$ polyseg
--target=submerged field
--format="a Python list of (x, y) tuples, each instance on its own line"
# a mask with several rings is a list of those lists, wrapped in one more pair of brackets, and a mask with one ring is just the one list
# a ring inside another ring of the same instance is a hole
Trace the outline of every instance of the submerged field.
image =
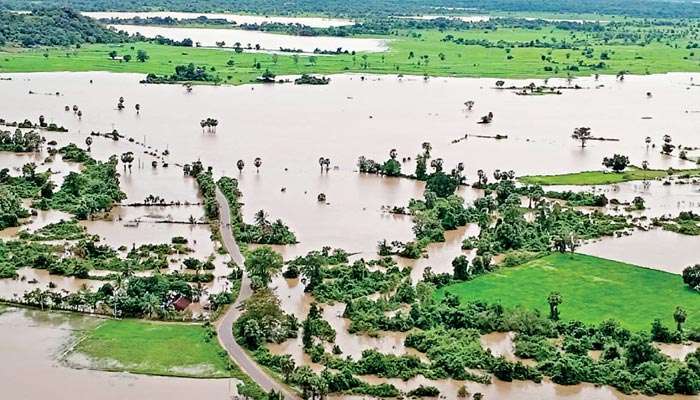
[[(298, 56), (252, 52), (235, 53), (232, 49), (211, 49), (168, 46), (142, 42), (122, 44), (87, 44), (79, 48), (63, 48), (5, 49), (0, 52), (0, 72), (77, 71), (103, 71), (172, 74), (176, 65), (191, 63), (207, 67), (219, 75), (224, 83), (235, 84), (247, 83), (259, 76), (267, 69), (278, 75), (291, 75), (305, 73), (330, 74), (349, 72), (443, 76), (460, 76), (514, 78), (538, 78), (601, 74), (616, 74), (620, 71), (635, 74), (662, 73), (676, 71), (700, 71), (699, 57), (685, 49), (686, 43), (679, 41), (677, 47), (654, 42), (646, 45), (598, 45), (582, 46), (580, 50), (539, 47), (523, 47), (494, 44), (501, 43), (524, 43), (536, 40), (546, 41), (554, 39), (561, 41), (572, 40), (571, 33), (562, 30), (545, 28), (539, 29), (504, 28), (494, 31), (469, 30), (465, 31), (447, 31), (427, 30), (415, 32), (400, 31), (397, 36), (374, 36), (389, 41), (386, 52), (312, 56), (307, 54)], [(449, 35), (467, 41), (487, 41), (495, 46), (464, 45), (442, 40)], [(110, 51), (116, 51), (119, 57), (127, 54), (133, 57), (129, 63), (109, 58)], [(145, 50), (150, 58), (144, 62), (136, 61), (137, 50)], [(605, 67), (593, 69), (590, 65), (598, 63), (604, 58)], [(584, 47), (590, 50), (585, 56), (582, 52)]]
[(507, 307), (520, 306), (540, 310), (544, 316), (548, 314), (547, 296), (554, 291), (560, 292), (564, 302), (559, 306), (563, 320), (578, 320), (588, 323), (598, 323), (607, 319), (617, 319), (628, 329), (648, 331), (654, 318), (661, 319), (667, 326), (674, 326), (673, 314), (677, 305), (685, 308), (688, 313), (687, 326), (700, 326), (700, 300), (697, 293), (687, 288), (679, 275), (644, 268), (632, 265), (580, 254), (553, 254), (513, 268), (504, 268), (471, 281), (450, 285), (439, 290), (437, 296), (444, 296), (445, 291), (458, 295), (463, 301), (474, 300), (498, 302)]
[(110, 319), (89, 332), (78, 342), (74, 352), (87, 357), (96, 369), (114, 370), (153, 375), (193, 377), (230, 377), (236, 374), (229, 369), (228, 356), (224, 354), (212, 332), (197, 324), (162, 323), (133, 320), (114, 321)]

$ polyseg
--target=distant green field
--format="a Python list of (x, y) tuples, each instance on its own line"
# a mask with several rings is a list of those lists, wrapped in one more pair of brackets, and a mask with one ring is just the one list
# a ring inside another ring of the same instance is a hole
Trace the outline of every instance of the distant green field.
[[(548, 28), (539, 29), (503, 28), (494, 31), (471, 30), (455, 32), (431, 30), (421, 31), (419, 37), (412, 37), (408, 31), (395, 36), (381, 37), (390, 40), (389, 49), (385, 52), (350, 55), (316, 56), (302, 55), (295, 59), (292, 55), (276, 55), (247, 52), (237, 54), (229, 49), (186, 48), (142, 43), (107, 45), (84, 45), (81, 49), (67, 48), (4, 49), (0, 51), (0, 72), (77, 71), (101, 71), (170, 74), (176, 65), (190, 63), (214, 68), (226, 84), (248, 83), (267, 69), (278, 75), (298, 75), (302, 73), (330, 74), (347, 72), (418, 75), (517, 78), (541, 78), (572, 75), (611, 74), (624, 70), (634, 74), (659, 73), (678, 71), (700, 71), (700, 55), (691, 55), (680, 41), (677, 48), (653, 42), (645, 46), (631, 45), (593, 45), (593, 58), (587, 59), (581, 55), (581, 50), (520, 47), (509, 49), (495, 47), (467, 46), (441, 40), (450, 33), (457, 38), (487, 40), (491, 42), (504, 41), (526, 41), (570, 38), (571, 32)], [(603, 51), (610, 56), (605, 69), (595, 71), (582, 67), (580, 71), (564, 71), (563, 66), (576, 64), (578, 60), (597, 63)], [(130, 54), (134, 59), (128, 63), (111, 60), (107, 55), (113, 49), (120, 55)], [(135, 60), (137, 49), (146, 50), (151, 58), (143, 64)], [(545, 65), (554, 65), (563, 69), (557, 73), (543, 70)], [(546, 64), (542, 59), (546, 54), (552, 61)]]
[(618, 320), (628, 329), (649, 331), (653, 319), (659, 318), (671, 328), (675, 325), (672, 314), (677, 306), (682, 306), (688, 313), (687, 326), (700, 326), (700, 293), (691, 290), (684, 285), (681, 276), (586, 255), (557, 253), (511, 268), (503, 268), (470, 281), (450, 285), (439, 290), (435, 296), (442, 297), (446, 291), (457, 295), (463, 300), (483, 300), (489, 302), (498, 302), (507, 307), (522, 306), (531, 309), (537, 309), (547, 316), (549, 311), (547, 297), (550, 292), (557, 291), (563, 295), (563, 303), (559, 306), (563, 320), (578, 320), (588, 323), (597, 323), (610, 318)]
[(215, 378), (232, 376), (233, 372), (228, 369), (228, 357), (219, 345), (216, 337), (207, 337), (207, 331), (201, 325), (173, 323), (163, 323), (133, 320), (114, 321), (109, 319), (90, 332), (79, 343), (74, 351), (88, 356), (93, 362), (96, 369), (124, 371), (143, 374)]
[[(542, 175), (524, 176), (517, 179), (524, 184), (553, 185), (597, 185), (612, 184), (630, 181), (643, 180), (652, 180), (662, 178), (668, 176), (667, 170), (645, 170), (635, 167), (631, 167), (621, 173), (601, 171), (587, 171), (555, 175)], [(696, 176), (700, 175), (700, 169), (676, 170), (674, 175), (678, 176), (681, 175)]]

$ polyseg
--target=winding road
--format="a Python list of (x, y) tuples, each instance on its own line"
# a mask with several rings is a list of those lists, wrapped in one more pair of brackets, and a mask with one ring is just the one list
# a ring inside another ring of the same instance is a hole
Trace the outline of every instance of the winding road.
[[(232, 330), (232, 325), (241, 314), (241, 305), (252, 294), (249, 277), (244, 273), (241, 282), (241, 287), (237, 298), (233, 304), (229, 306), (226, 312), (219, 320), (217, 324), (217, 336), (221, 345), (225, 348), (231, 358), (240, 368), (246, 374), (264, 390), (268, 392), (274, 390), (284, 395), (285, 400), (299, 400), (300, 398), (285, 386), (266, 373), (245, 351), (235, 340)], [(230, 215), (230, 208), (224, 195), (217, 186), (216, 193), (216, 199), (219, 207), (220, 231), (223, 244), (235, 263), (242, 267), (244, 263), (244, 259), (229, 227)]]

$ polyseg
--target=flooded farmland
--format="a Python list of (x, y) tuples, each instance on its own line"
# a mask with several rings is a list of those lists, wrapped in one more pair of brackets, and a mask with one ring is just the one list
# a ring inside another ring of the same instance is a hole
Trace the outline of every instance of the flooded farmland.
[[(288, 85), (196, 86), (191, 93), (176, 85), (141, 85), (142, 75), (98, 73), (41, 73), (33, 74), (2, 74), (1, 90), (12, 101), (3, 103), (0, 117), (9, 120), (37, 119), (39, 115), (68, 129), (67, 133), (46, 133), (47, 139), (82, 145), (91, 131), (107, 132), (114, 129), (145, 144), (147, 150), (168, 151), (169, 167), (151, 167), (152, 158), (136, 143), (95, 138), (90, 154), (98, 159), (134, 150), (137, 163), (132, 171), (121, 170), (120, 184), (128, 199), (104, 218), (81, 223), (113, 247), (168, 241), (178, 235), (192, 240), (194, 255), (205, 258), (217, 252), (208, 225), (172, 223), (203, 219), (204, 213), (194, 182), (183, 178), (179, 165), (199, 159), (218, 173), (239, 179), (245, 219), (251, 222), (259, 209), (290, 224), (300, 243), (276, 248), (287, 260), (326, 245), (346, 249), (357, 257), (374, 258), (379, 240), (412, 240), (412, 217), (387, 213), (384, 206), (406, 206), (410, 198), (422, 198), (424, 183), (412, 180), (359, 174), (355, 163), (360, 155), (383, 161), (394, 147), (401, 158), (414, 158), (426, 140), (449, 167), (464, 161), (469, 182), (474, 180), (477, 170), (514, 169), (518, 175), (600, 170), (600, 160), (614, 151), (626, 152), (634, 165), (647, 160), (652, 168), (690, 168), (694, 163), (663, 155), (645, 145), (647, 135), (660, 144), (662, 135), (670, 132), (677, 143), (699, 147), (696, 129), (700, 125), (699, 94), (689, 74), (630, 76), (623, 83), (610, 76), (574, 80), (585, 89), (566, 91), (560, 96), (526, 97), (493, 88), (494, 80), (382, 76), (334, 75), (330, 86), (304, 87)], [(95, 323), (88, 317), (47, 316), (34, 311), (6, 309), (0, 316), (0, 337), (12, 336), (10, 357), (21, 359), (24, 370), (7, 371), (10, 377), (31, 369), (56, 382), (90, 381), (85, 393), (95, 393), (105, 386), (119, 399), (134, 393), (156, 399), (201, 396), (224, 399), (230, 394), (228, 381), (146, 377), (71, 369), (57, 364), (52, 356), (69, 341), (70, 332)], [(585, 244), (580, 251), (679, 274), (684, 267), (697, 261), (697, 238), (655, 230)], [(487, 399), (550, 399), (563, 400), (643, 398), (588, 384), (561, 386), (548, 381), (507, 383), (496, 380), (490, 386), (467, 382), (468, 391), (485, 393)], [(649, 206), (642, 214), (650, 217), (696, 209), (700, 203), (697, 184), (666, 186), (654, 181), (647, 187), (635, 182), (596, 188), (625, 202), (640, 194)], [(381, 333), (375, 337), (348, 333), (349, 320), (342, 317), (344, 303), (323, 304), (323, 317), (337, 332), (336, 342), (345, 354), (358, 359), (364, 349), (376, 349), (386, 354), (426, 356), (404, 345), (406, 333)], [(417, 282), (427, 267), (438, 273), (452, 272), (452, 260), (461, 253), (473, 259), (475, 251), (462, 250), (462, 239), (479, 234), (476, 223), (447, 233), (445, 242), (428, 245), (427, 256), (413, 260), (398, 258), (398, 265), (411, 267), (411, 280)], [(45, 271), (30, 269), (19, 271), (25, 280), (0, 280), (0, 295), (10, 299), (33, 287), (30, 281), (53, 282), (58, 290), (74, 291), (84, 286), (95, 289), (103, 282), (51, 276)], [(272, 283), (285, 311), (303, 320), (313, 299), (299, 281), (277, 276)], [(417, 377), (406, 381), (365, 376), (361, 379), (371, 383), (389, 382), (405, 392), (427, 384), (438, 387), (444, 397), (454, 399), (463, 382)], [(572, 127), (588, 123), (598, 136), (618, 138), (620, 142), (592, 142), (584, 151), (569, 137)], [(297, 362), (323, 369), (309, 361), (299, 338), (268, 346), (274, 354), (290, 354)], [(500, 333), (482, 338), (482, 347), (514, 360), (512, 336)], [(49, 385), (26, 384), (12, 389), (16, 398), (39, 399), (50, 395)], [(20, 229), (34, 229), (66, 217), (64, 213), (40, 212)], [(16, 171), (30, 159), (38, 163), (44, 158), (0, 153), (0, 163)], [(134, 208), (125, 204), (139, 202), (151, 194), (182, 205)], [(224, 290), (220, 278), (227, 275), (226, 257), (215, 257), (217, 280), (207, 287), (213, 292)], [(38, 169), (52, 168), (58, 179), (78, 167), (58, 161)], [(213, 116), (221, 122), (215, 133), (203, 131), (198, 121)], [(458, 192), (469, 204), (483, 192), (463, 186)], [(323, 172), (317, 163), (320, 156), (331, 159), (331, 169)], [(475, 123), (489, 111), (496, 115), (491, 125)], [(687, 355), (692, 345), (680, 349), (664, 348), (664, 353)], [(83, 114), (80, 119), (63, 107), (78, 104)], [(124, 97), (127, 108), (119, 112), (115, 106), (118, 97)], [(412, 173), (415, 163), (407, 160), (401, 167)], [(473, 99), (475, 108), (467, 112), (462, 104)], [(252, 166), (255, 157), (263, 159), (259, 172)], [(498, 134), (509, 136), (501, 140), (478, 137)], [(244, 159), (246, 167), (239, 174), (235, 164)], [(17, 230), (2, 231), (3, 239), (15, 234)], [(517, 86), (531, 81), (508, 81)], [(320, 193), (326, 194), (326, 201), (317, 201)], [(137, 103), (142, 107), (138, 114), (132, 106)], [(467, 133), (468, 139), (452, 143)], [(24, 335), (10, 333), (15, 328)]]

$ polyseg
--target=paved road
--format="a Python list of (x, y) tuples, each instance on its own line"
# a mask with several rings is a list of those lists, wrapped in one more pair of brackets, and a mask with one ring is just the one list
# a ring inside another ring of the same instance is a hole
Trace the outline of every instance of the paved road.
[[(241, 315), (240, 306), (252, 294), (249, 277), (244, 272), (241, 284), (241, 288), (238, 297), (219, 320), (217, 326), (217, 335), (220, 343), (227, 351), (233, 361), (264, 390), (268, 392), (273, 389), (277, 392), (283, 393), (286, 400), (297, 400), (301, 398), (270, 376), (248, 356), (242, 347), (238, 345), (233, 336), (232, 327), (235, 320)], [(223, 244), (235, 262), (242, 267), (244, 259), (228, 225), (230, 218), (230, 211), (227, 200), (221, 191), (217, 187), (216, 198), (219, 208), (221, 225), (220, 230)]]

